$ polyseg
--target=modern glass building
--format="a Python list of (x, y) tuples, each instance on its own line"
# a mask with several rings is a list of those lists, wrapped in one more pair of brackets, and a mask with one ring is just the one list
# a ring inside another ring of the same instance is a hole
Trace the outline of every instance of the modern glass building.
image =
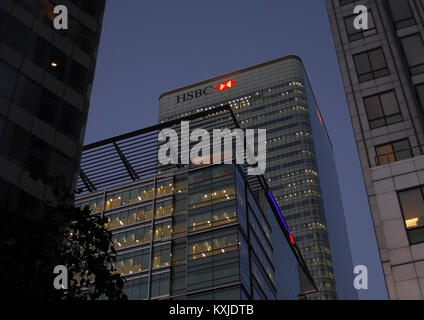
[[(369, 201), (381, 262), (390, 299), (424, 299), (424, 158), (423, 154), (424, 136), (424, 47), (423, 35), (424, 2), (416, 0), (371, 0), (367, 1), (341, 0), (327, 0), (327, 7), (354, 131)], [(368, 30), (355, 30), (353, 23), (355, 18), (354, 9), (358, 5), (365, 5), (368, 10)]]
[[(75, 185), (84, 136), (92, 84), (105, 4), (105, 0), (1, 0), (0, 6), (0, 194), (16, 206), (15, 210), (21, 213), (25, 212), (32, 216), (40, 209), (47, 194), (45, 188), (32, 180), (23, 168), (30, 166), (43, 169), (52, 176), (64, 176), (66, 185), (71, 189)], [(56, 30), (52, 22), (56, 16), (53, 12), (54, 8), (58, 4), (67, 6), (69, 16), (69, 30)]]
[[(117, 251), (116, 270), (125, 278), (125, 291), (130, 299), (175, 299), (179, 300), (230, 299), (256, 299), (260, 300), (297, 299), (316, 289), (309, 271), (263, 176), (246, 176), (242, 167), (235, 164), (157, 166), (158, 130), (178, 126), (177, 120), (92, 144), (84, 147), (78, 186), (80, 193), (75, 202), (81, 207), (89, 206), (94, 214), (101, 214), (108, 218), (107, 226), (113, 233), (114, 246)], [(236, 122), (229, 105), (210, 111), (206, 111), (183, 119), (203, 128), (233, 128)]]
[(294, 237), (319, 288), (319, 292), (308, 297), (315, 299), (357, 299), (357, 294), (352, 285), (352, 261), (343, 208), (341, 201), (331, 142), (327, 133), (325, 126), (301, 60), (295, 56), (288, 56), (220, 76), (161, 94), (159, 111), (160, 121), (166, 121), (188, 115), (193, 115), (206, 110), (213, 110), (221, 105), (230, 104), (242, 128), (267, 129), (267, 168), (265, 176), (279, 206), (283, 211)]

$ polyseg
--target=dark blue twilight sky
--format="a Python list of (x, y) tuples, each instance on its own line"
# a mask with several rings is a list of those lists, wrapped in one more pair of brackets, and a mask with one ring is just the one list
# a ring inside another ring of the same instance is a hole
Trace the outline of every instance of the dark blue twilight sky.
[(107, 5), (88, 122), (85, 144), (156, 124), (158, 117), (158, 97), (163, 92), (293, 53), (300, 56), (304, 63), (334, 146), (339, 178), (355, 265), (367, 265), (369, 272), (369, 290), (360, 292), (362, 299), (378, 299), (386, 297), (373, 228), (340, 74), (325, 6), (325, 0), (154, 0), (107, 0)]

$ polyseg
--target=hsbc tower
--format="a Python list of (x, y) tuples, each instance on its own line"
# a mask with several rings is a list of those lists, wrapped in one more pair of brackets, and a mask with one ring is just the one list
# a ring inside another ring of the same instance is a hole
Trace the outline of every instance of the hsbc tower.
[(331, 141), (300, 58), (296, 56), (288, 56), (163, 93), (159, 99), (159, 121), (164, 122), (215, 108), (229, 103), (242, 129), (267, 129), (267, 167), (265, 176), (279, 206), (282, 210), (297, 243), (320, 291), (312, 294), (307, 299), (359, 299), (353, 285), (353, 266), (343, 207), (341, 200)]

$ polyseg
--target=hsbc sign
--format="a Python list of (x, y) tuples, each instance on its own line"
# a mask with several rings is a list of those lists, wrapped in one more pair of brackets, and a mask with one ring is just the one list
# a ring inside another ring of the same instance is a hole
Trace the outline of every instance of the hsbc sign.
[[(199, 89), (181, 94), (176, 96), (177, 102), (177, 104), (184, 102), (190, 101), (197, 98), (208, 95), (212, 92), (213, 88), (212, 84), (211, 86), (204, 87), (203, 89)], [(231, 88), (235, 85), (236, 81), (234, 80), (230, 80), (221, 83), (216, 86), (215, 89), (217, 91), (223, 91)]]

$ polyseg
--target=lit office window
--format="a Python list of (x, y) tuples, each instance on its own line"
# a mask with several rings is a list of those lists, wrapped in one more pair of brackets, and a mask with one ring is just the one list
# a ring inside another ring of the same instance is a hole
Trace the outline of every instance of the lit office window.
[(398, 161), (411, 158), (413, 156), (410, 144), (408, 139), (401, 140), (376, 147), (377, 161), (377, 165), (383, 165), (392, 163)]
[(410, 244), (414, 244), (424, 242), (424, 187), (420, 187), (409, 190), (403, 191), (398, 193), (401, 206), (404, 218)]
[(378, 48), (366, 52), (354, 55), (353, 57), (359, 82), (363, 82), (385, 76), (389, 74), (388, 68), (382, 48)]
[(398, 29), (410, 26), (416, 24), (415, 19), (408, 0), (401, 0), (403, 1), (395, 0), (387, 0), (388, 4), (392, 17), (393, 21), (395, 25), (396, 29)]
[(112, 263), (113, 268), (117, 271), (114, 272), (121, 274), (131, 274), (148, 270), (150, 265), (149, 261), (150, 257), (150, 249), (142, 249), (144, 250), (139, 250), (124, 254), (118, 255), (115, 263)]
[(161, 182), (158, 182), (157, 187), (157, 197), (160, 197), (173, 194), (174, 188), (172, 179), (164, 181)]
[(349, 41), (353, 41), (358, 40), (377, 34), (377, 32), (373, 17), (371, 11), (369, 11), (368, 14), (368, 29), (366, 30), (357, 30), (354, 26), (354, 21), (357, 16), (358, 15), (352, 15), (344, 18), (344, 21), (346, 29), (347, 34)]
[(155, 225), (154, 234), (154, 240), (158, 240), (171, 237), (172, 233), (172, 224), (169, 220), (169, 222), (166, 222), (158, 224)]
[(400, 39), (402, 45), (403, 51), (406, 57), (409, 68), (412, 75), (416, 75), (424, 72), (424, 45), (420, 34), (416, 34), (401, 38)]
[(156, 203), (156, 209), (155, 218), (158, 218), (171, 215), (173, 212), (173, 202), (172, 200), (169, 200), (165, 201)]
[(373, 129), (392, 124), (399, 122), (403, 120), (394, 91), (388, 91), (390, 92), (383, 93), (368, 97), (364, 98), (364, 103), (366, 110), (369, 122), (370, 128)]
[(121, 232), (113, 235), (112, 240), (114, 244), (115, 249), (119, 249), (138, 244), (142, 244), (151, 240), (151, 226), (146, 226), (148, 227), (143, 227), (135, 229), (128, 231)]
[(157, 246), (153, 248), (152, 261), (152, 268), (156, 268), (168, 266), (170, 265), (171, 253), (171, 246), (170, 244), (166, 244), (161, 246)]

